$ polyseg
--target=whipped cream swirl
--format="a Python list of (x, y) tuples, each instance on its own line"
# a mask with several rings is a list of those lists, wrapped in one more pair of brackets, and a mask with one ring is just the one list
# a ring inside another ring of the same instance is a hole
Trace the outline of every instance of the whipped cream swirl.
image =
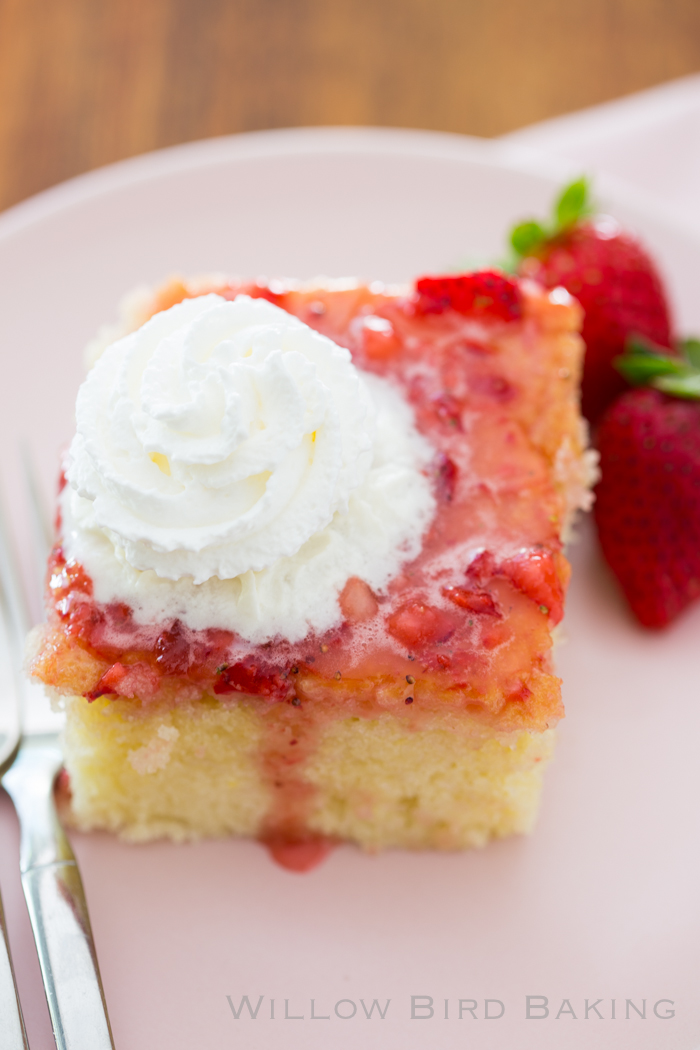
[(62, 500), (65, 545), (93, 577), (98, 601), (126, 600), (142, 622), (177, 616), (193, 627), (225, 626), (254, 643), (280, 636), (295, 640), (340, 620), (338, 593), (352, 574), (379, 590), (406, 559), (416, 555), (435, 506), (425, 469), (433, 450), (416, 431), (410, 408), (389, 383), (358, 371), (347, 351), (269, 302), (240, 295), (232, 302), (212, 294), (185, 301), (151, 318), (142, 328), (108, 346), (81, 387), (77, 403), (77, 432), (70, 449), (67, 487)]
[(154, 317), (140, 329), (108, 348), (80, 390), (77, 405), (77, 433), (72, 446), (68, 479), (82, 496), (93, 501), (94, 522), (118, 542), (129, 565), (174, 580), (190, 574), (197, 584), (213, 576), (223, 579), (266, 568), (282, 557), (293, 555), (306, 540), (326, 526), (338, 510), (347, 510), (348, 495), (362, 481), (370, 464), (376, 410), (348, 352), (267, 301), (241, 296), (231, 303), (214, 294), (188, 300)]

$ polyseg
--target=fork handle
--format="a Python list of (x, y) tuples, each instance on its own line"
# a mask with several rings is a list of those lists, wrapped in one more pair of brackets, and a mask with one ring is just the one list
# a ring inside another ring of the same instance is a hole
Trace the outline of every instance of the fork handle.
[(13, 970), (1, 899), (0, 902), (0, 1042), (4, 1050), (29, 1050), (24, 1023)]
[(61, 764), (61, 752), (55, 743), (44, 745), (34, 743), (23, 746), (17, 759), (4, 778), (4, 785), (12, 797), (19, 819), (21, 835), (20, 857), (21, 879), (39, 959), (57, 1050), (115, 1050), (113, 1042), (81, 878), (72, 849), (58, 819), (53, 796), (54, 781)]

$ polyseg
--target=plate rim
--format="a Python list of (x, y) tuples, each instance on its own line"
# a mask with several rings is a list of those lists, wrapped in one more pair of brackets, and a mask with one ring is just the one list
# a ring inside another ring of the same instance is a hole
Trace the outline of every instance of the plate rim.
[[(160, 179), (232, 163), (275, 157), (374, 155), (460, 161), (480, 168), (494, 168), (556, 184), (580, 175), (581, 164), (505, 138), (487, 139), (457, 133), (411, 128), (330, 125), (268, 129), (200, 139), (142, 153), (81, 173), (28, 197), (0, 213), (0, 242), (6, 241), (36, 225), (92, 201)], [(682, 224), (676, 215), (654, 197), (621, 178), (594, 171), (596, 192), (606, 206), (620, 202), (629, 216), (637, 214), (645, 221), (653, 221), (700, 250), (700, 231)]]

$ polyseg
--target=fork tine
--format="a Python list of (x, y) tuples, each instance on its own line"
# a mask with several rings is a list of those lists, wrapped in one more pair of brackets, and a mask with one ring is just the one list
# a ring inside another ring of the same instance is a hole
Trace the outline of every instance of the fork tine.
[(2, 904), (0, 899), (0, 1021), (2, 1025), (2, 1042), (3, 1050), (29, 1050), (24, 1022), (11, 959)]
[(53, 542), (53, 532), (48, 511), (32, 454), (27, 442), (23, 442), (20, 447), (20, 455), (23, 471), (23, 477), (29, 510), (33, 542), (32, 546), (34, 575), (33, 589), (36, 585), (36, 596), (38, 600), (38, 610), (44, 610), (44, 587), (47, 561)]
[[(15, 762), (3, 779), (19, 818), (21, 833), (20, 861), (21, 879), (38, 954), (57, 1050), (114, 1050), (113, 1042), (83, 887), (73, 851), (58, 818), (53, 795), (54, 782), (63, 761), (56, 734), (27, 734)], [(18, 638), (27, 622), (26, 607), (15, 561), (7, 545), (9, 533), (0, 508), (0, 581), (8, 587), (8, 605), (14, 620), (15, 654), (22, 652), (23, 640)]]
[(25, 638), (29, 628), (29, 616), (24, 594), (24, 589), (18, 573), (18, 564), (3, 498), (0, 495), (0, 581), (7, 603), (9, 616), (8, 629), (16, 644), (13, 648), (15, 666), (21, 668), (21, 656), (18, 660), (18, 654), (23, 651)]
[[(2, 657), (9, 665), (11, 682), (5, 684), (14, 693), (12, 716), (7, 728), (7, 733), (0, 742), (0, 777), (15, 759), (21, 739), (21, 694), (16, 665), (17, 639), (15, 635), (16, 619), (10, 607), (11, 597), (8, 591), (7, 568), (3, 561), (0, 565), (0, 630), (2, 634)], [(0, 898), (0, 1021), (2, 1025), (2, 1045), (5, 1050), (28, 1050), (27, 1036), (13, 967), (7, 930), (2, 903)], [(4, 514), (0, 507), (0, 532), (5, 531)], [(5, 543), (0, 541), (3, 558), (7, 557)]]
[(3, 725), (2, 741), (0, 745), (0, 776), (8, 768), (15, 755), (20, 743), (23, 719), (23, 696), (21, 668), (17, 660), (18, 646), (24, 645), (24, 611), (22, 593), (18, 588), (12, 565), (12, 552), (4, 507), (0, 498), (0, 630), (2, 634), (0, 641), (0, 657), (10, 673), (4, 685), (12, 694), (6, 707), (11, 716)]
[(37, 558), (43, 559), (42, 568), (50, 551), (53, 541), (53, 533), (49, 514), (34, 460), (28, 445), (25, 441), (20, 447), (20, 452), (24, 479), (35, 536)]

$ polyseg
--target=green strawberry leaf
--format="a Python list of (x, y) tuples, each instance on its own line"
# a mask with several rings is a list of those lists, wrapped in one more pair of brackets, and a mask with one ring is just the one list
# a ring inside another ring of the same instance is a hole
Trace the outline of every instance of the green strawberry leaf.
[(625, 354), (662, 356), (666, 357), (669, 356), (669, 349), (658, 344), (644, 336), (634, 332), (627, 334), (625, 341)]
[(700, 371), (689, 371), (684, 375), (671, 375), (659, 376), (654, 379), (652, 385), (663, 392), (676, 397), (687, 399), (700, 399)]
[(679, 342), (679, 349), (686, 361), (695, 367), (700, 369), (700, 340), (693, 337), (689, 337)]
[(658, 345), (634, 332), (626, 338), (625, 354), (613, 360), (613, 364), (629, 383), (634, 386), (649, 385), (669, 395), (686, 399), (700, 399), (700, 340), (689, 338), (678, 343), (679, 354)]
[(591, 213), (591, 209), (588, 180), (584, 177), (580, 177), (565, 188), (556, 202), (554, 212), (556, 231), (560, 232), (569, 228)]
[(521, 256), (526, 256), (532, 254), (544, 241), (547, 235), (545, 230), (541, 224), (534, 220), (528, 220), (515, 226), (511, 232), (510, 239), (510, 243), (515, 252)]
[(639, 353), (627, 353), (614, 359), (613, 363), (615, 367), (631, 385), (645, 385), (657, 376), (685, 374), (688, 370), (687, 365), (680, 359), (674, 359), (666, 355), (656, 354), (646, 351)]
[(554, 205), (552, 219), (548, 224), (531, 219), (518, 223), (512, 230), (510, 236), (510, 245), (516, 255), (514, 261), (516, 267), (521, 259), (535, 253), (550, 240), (559, 234), (568, 230), (578, 222), (592, 213), (593, 209), (590, 200), (588, 180), (582, 176), (565, 187), (558, 197)]

